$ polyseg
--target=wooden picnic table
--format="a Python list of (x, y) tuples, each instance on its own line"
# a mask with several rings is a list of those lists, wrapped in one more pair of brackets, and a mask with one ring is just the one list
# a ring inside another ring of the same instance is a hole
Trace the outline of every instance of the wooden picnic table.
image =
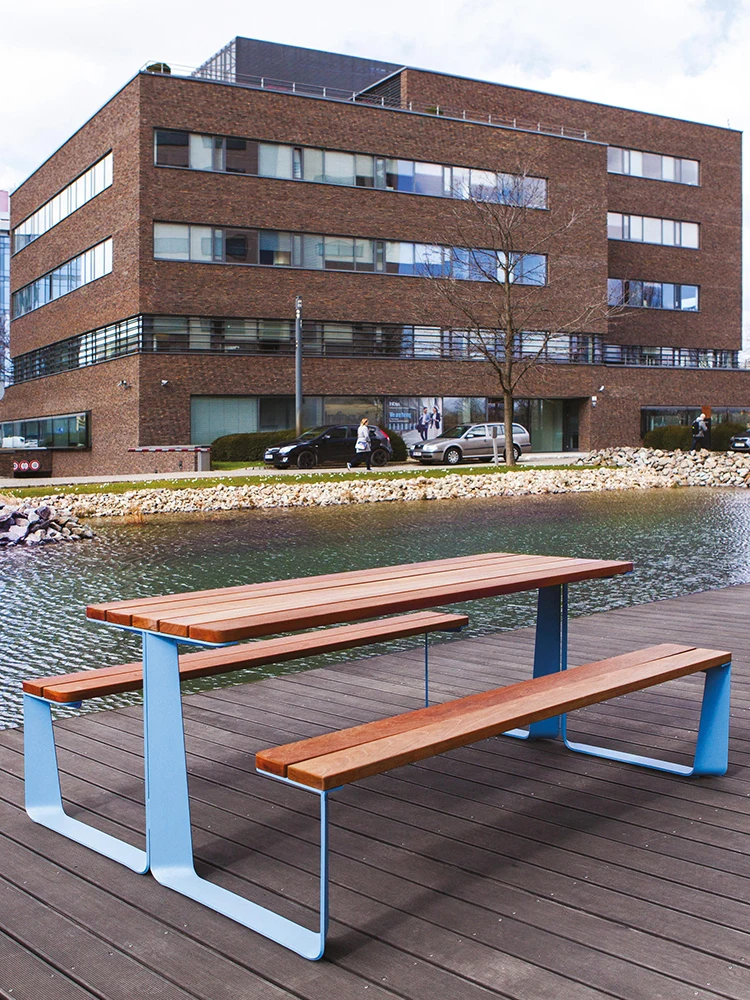
[[(159, 882), (310, 958), (321, 957), (327, 922), (327, 879), (321, 879), (320, 930), (315, 932), (200, 877), (194, 870), (178, 647), (181, 643), (216, 646), (282, 633), (356, 621), (531, 590), (539, 590), (533, 674), (537, 678), (566, 669), (568, 584), (632, 572), (632, 562), (518, 554), (498, 552), (203, 591), (89, 605), (87, 618), (143, 634), (144, 742), (146, 794), (146, 852), (64, 815), (60, 804), (49, 704), (42, 701), (44, 692), (24, 694), (46, 750), (36, 770), (40, 792), (36, 819), (140, 872), (150, 871)], [(555, 737), (561, 728), (559, 716), (532, 722), (528, 729), (508, 733), (521, 737)], [(321, 792), (321, 872), (327, 856), (326, 794)], [(304, 646), (311, 635), (296, 636)]]

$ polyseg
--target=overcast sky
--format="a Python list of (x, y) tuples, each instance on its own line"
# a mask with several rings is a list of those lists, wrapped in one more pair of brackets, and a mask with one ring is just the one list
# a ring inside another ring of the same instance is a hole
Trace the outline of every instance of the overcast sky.
[(274, 4), (219, 0), (0, 0), (0, 65), (4, 68), (0, 102), (0, 189), (12, 190), (147, 62), (161, 59), (174, 66), (195, 67), (238, 35), (368, 57), (469, 76), (743, 130), (750, 119), (748, 59), (750, 55), (750, 0), (628, 0), (627, 4), (588, 0), (384, 0), (369, 4), (351, 0), (288, 0)]

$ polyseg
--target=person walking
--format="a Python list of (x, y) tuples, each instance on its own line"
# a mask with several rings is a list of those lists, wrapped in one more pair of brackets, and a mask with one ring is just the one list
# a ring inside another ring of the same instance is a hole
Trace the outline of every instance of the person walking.
[(371, 471), (371, 456), (372, 448), (370, 431), (368, 418), (364, 417), (361, 421), (357, 431), (357, 440), (355, 444), (355, 456), (353, 461), (347, 463), (347, 469), (351, 471), (355, 467), (359, 466), (363, 458), (366, 463), (366, 467), (367, 471)]
[(710, 447), (710, 418), (704, 407), (699, 417), (692, 423), (692, 450), (695, 451)]

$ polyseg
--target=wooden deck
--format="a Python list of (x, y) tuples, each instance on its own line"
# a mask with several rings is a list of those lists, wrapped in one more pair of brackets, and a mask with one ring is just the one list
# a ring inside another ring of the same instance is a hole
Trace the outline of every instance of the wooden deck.
[[(688, 781), (568, 753), (558, 744), (495, 739), (344, 788), (331, 802), (331, 927), (326, 959), (315, 965), (128, 870), (30, 822), (22, 809), (22, 732), (0, 732), (0, 997), (4, 1000), (141, 1000), (351, 1000), (486, 1000), (487, 995), (526, 1000), (670, 1000), (750, 997), (750, 589), (749, 585), (579, 618), (571, 623), (571, 664), (668, 640), (734, 650), (733, 716), (728, 775)], [(423, 653), (417, 649), (186, 697), (185, 710), (197, 866), (203, 875), (303, 920), (317, 904), (316, 798), (256, 776), (252, 754), (264, 747), (419, 706)], [(142, 845), (143, 803), (140, 708), (81, 715), (57, 725), (60, 762), (70, 810)], [(578, 713), (574, 732), (605, 741), (609, 732), (630, 750), (685, 758), (697, 720), (699, 678), (690, 678)], [(431, 645), (431, 690), (435, 700), (529, 677), (533, 632), (525, 630)]]

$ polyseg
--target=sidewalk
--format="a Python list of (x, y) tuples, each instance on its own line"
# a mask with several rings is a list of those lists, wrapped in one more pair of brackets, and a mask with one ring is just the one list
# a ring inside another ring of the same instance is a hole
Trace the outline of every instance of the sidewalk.
[[(204, 472), (152, 473), (83, 477), (26, 478), (0, 478), (0, 490), (27, 487), (39, 487), (86, 484), (101, 484), (121, 482), (168, 481), (209, 479), (243, 477), (277, 476), (281, 477), (290, 475), (311, 477), (339, 472), (347, 472), (345, 468), (326, 466), (311, 470), (263, 468), (252, 466), (245, 468)], [(586, 453), (580, 452), (535, 453), (523, 455), (519, 467), (533, 465), (553, 466), (571, 464)], [(412, 461), (405, 463), (392, 463), (382, 470), (373, 470), (376, 475), (380, 472), (410, 471), (417, 475), (428, 469), (448, 469), (448, 466), (432, 465), (425, 466)], [(472, 469), (483, 472), (493, 469), (493, 465), (466, 463), (459, 467), (463, 470)]]

